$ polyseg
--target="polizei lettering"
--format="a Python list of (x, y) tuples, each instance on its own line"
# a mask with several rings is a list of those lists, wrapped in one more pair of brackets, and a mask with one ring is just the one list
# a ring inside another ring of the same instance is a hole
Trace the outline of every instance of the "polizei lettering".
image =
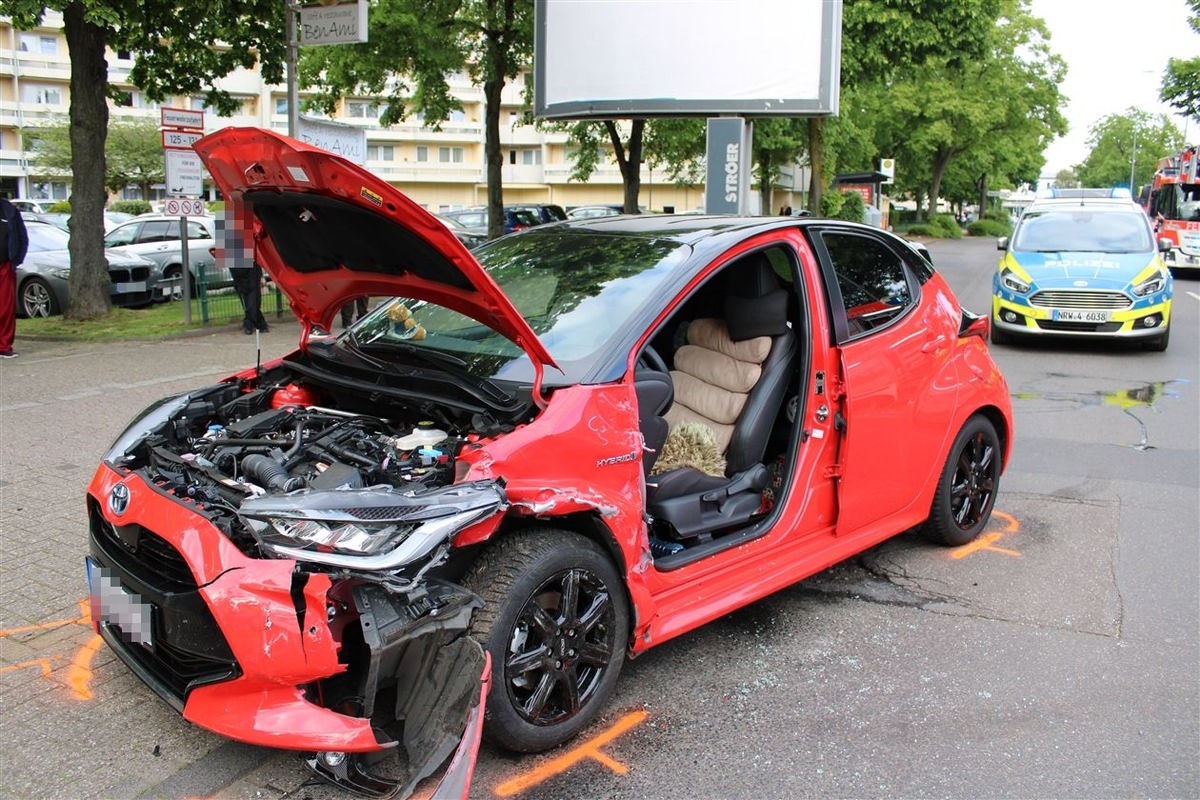
[(738, 194), (740, 161), (739, 156), (739, 144), (733, 143), (727, 145), (726, 150), (725, 177), (725, 201), (733, 203), (737, 202)]

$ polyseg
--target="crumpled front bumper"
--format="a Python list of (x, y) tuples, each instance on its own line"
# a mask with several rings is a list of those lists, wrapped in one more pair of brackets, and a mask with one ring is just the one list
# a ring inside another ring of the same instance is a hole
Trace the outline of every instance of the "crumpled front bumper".
[[(473, 765), (479, 737), (467, 723), (479, 711), (489, 672), (484, 649), (466, 634), (478, 598), (459, 586), (431, 581), (422, 597), (395, 595), (378, 584), (345, 582), (335, 585), (327, 574), (301, 571), (293, 560), (248, 558), (204, 516), (133, 475), (100, 466), (89, 488), (90, 553), (88, 567), (94, 626), (120, 658), (154, 690), (196, 725), (236, 740), (261, 746), (326, 753), (359, 754), (404, 746), (412, 780), (393, 785), (388, 794), (431, 773), (458, 748), (471, 750), (455, 759)], [(375, 707), (375, 698), (383, 689), (393, 706)], [(404, 725), (384, 724), (399, 718)]]

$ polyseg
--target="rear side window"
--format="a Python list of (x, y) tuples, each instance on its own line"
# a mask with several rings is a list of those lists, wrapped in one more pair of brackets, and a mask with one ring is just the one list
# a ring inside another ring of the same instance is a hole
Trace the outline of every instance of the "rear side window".
[(854, 337), (886, 325), (903, 314), (916, 302), (914, 285), (899, 255), (878, 239), (850, 232), (824, 231), (819, 235), (830, 260), (840, 297), (832, 300), (835, 314), (840, 310), (844, 315), (847, 337)]
[(139, 238), (139, 242), (154, 242), (175, 240), (179, 239), (179, 225), (177, 221), (151, 221), (143, 224)]

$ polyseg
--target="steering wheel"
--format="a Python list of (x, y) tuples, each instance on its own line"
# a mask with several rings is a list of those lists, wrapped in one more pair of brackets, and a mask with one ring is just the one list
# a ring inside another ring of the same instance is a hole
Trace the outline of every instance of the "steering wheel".
[(664, 373), (669, 373), (669, 370), (664, 360), (651, 345), (647, 344), (643, 349), (638, 360), (639, 364), (644, 363), (652, 369)]

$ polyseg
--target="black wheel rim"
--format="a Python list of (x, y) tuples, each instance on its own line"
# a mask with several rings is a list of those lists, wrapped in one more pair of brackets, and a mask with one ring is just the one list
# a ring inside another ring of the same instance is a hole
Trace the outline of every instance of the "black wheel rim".
[(951, 512), (956, 526), (963, 531), (970, 531), (987, 519), (994, 499), (998, 464), (996, 443), (982, 431), (976, 433), (966, 442), (959, 455), (951, 487)]
[(504, 669), (505, 684), (513, 707), (524, 720), (538, 726), (554, 725), (575, 717), (596, 693), (613, 657), (615, 642), (615, 611), (612, 598), (600, 578), (585, 569), (570, 569), (550, 577), (534, 592), (520, 612), (511, 633)]

